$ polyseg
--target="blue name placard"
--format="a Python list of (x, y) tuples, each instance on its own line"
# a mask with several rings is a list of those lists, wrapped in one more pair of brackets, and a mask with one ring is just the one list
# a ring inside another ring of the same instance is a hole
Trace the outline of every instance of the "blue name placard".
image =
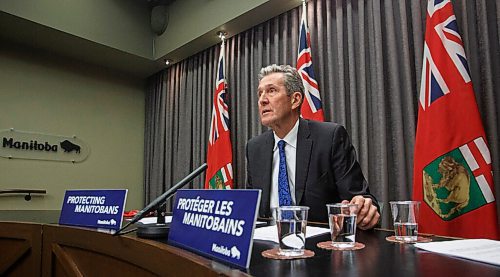
[(128, 190), (125, 189), (121, 190), (68, 190), (66, 191), (59, 221), (60, 225), (72, 225), (117, 230), (121, 229), (122, 218)]
[(189, 250), (204, 256), (231, 264), (240, 268), (249, 268), (252, 246), (252, 240), (255, 223), (257, 216), (257, 208), (260, 202), (261, 190), (178, 190), (173, 208), (173, 216), (169, 234), (169, 243)]

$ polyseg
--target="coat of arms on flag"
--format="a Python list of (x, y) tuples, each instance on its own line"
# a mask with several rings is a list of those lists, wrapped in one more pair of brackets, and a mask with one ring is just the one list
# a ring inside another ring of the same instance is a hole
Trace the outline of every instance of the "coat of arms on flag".
[(214, 94), (210, 128), (209, 141), (207, 155), (207, 161), (208, 167), (206, 173), (205, 184), (205, 188), (218, 189), (231, 189), (233, 184), (232, 153), (232, 149), (230, 137), (229, 122), (229, 112), (227, 102), (227, 96), (224, 69), (224, 40), (222, 37), (222, 42), (218, 64), (216, 90)]
[(492, 184), (492, 174), (490, 168), (487, 166), (491, 164), (489, 151), (483, 138), (480, 137), (455, 149), (436, 159), (424, 168), (423, 175), (423, 180), (424, 200), (433, 210), (438, 216), (447, 221), (452, 220), (457, 217), (494, 201), (495, 199), (492, 191), (490, 187)]
[(213, 189), (230, 189), (231, 187), (229, 184), (230, 181), (232, 181), (232, 168), (231, 163), (228, 163), (228, 164), (217, 171), (209, 181), (209, 187)]
[(450, 0), (429, 0), (427, 7), (426, 29), (419, 100), (418, 119), (415, 144), (413, 198), (426, 204), (421, 206), (419, 227), (420, 231), (434, 234), (470, 238), (487, 238), (498, 239), (500, 235), (496, 210), (496, 201), (493, 190), (494, 186), (491, 168), (491, 157), (476, 101), (462, 39), (459, 33), (457, 21)]

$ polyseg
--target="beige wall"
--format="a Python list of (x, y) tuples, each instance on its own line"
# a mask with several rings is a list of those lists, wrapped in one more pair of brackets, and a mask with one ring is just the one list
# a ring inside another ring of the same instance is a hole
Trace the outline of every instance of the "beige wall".
[(61, 208), (62, 200), (66, 189), (106, 189), (128, 188), (127, 209), (143, 208), (143, 160), (144, 106), (145, 88), (142, 80), (119, 75), (106, 69), (56, 57), (29, 49), (17, 49), (0, 46), (0, 129), (14, 128), (18, 130), (68, 136), (76, 135), (90, 146), (90, 154), (84, 162), (74, 164), (65, 162), (26, 160), (0, 158), (0, 189), (21, 188), (46, 189), (48, 195), (33, 198), (30, 202), (26, 202), (22, 196), (0, 196), (0, 210), (56, 210)]
[[(48, 189), (48, 196), (33, 198), (32, 202), (25, 202), (22, 197), (10, 197), (0, 196), (0, 209), (52, 210), (60, 208), (65, 189), (102, 188), (129, 188), (127, 209), (143, 207), (143, 147), (145, 78), (153, 73), (151, 67), (156, 64), (153, 60), (172, 53), (175, 62), (221, 41), (214, 34), (220, 29), (228, 31), (230, 36), (300, 4), (300, 0), (247, 0), (243, 1), (221, 0), (176, 0), (170, 7), (170, 20), (165, 34), (157, 38), (150, 32), (148, 4), (144, 1), (130, 0), (16, 0), (12, 1), (0, 1), (0, 21), (10, 24), (0, 24), (0, 129), (14, 128), (18, 130), (66, 136), (76, 135), (84, 140), (90, 147), (91, 153), (86, 162), (74, 164), (48, 161), (8, 160), (0, 157), (0, 189), (13, 188)], [(40, 50), (6, 48), (8, 41), (43, 49), (51, 54), (44, 53)], [(117, 72), (131, 72), (129, 68), (138, 69), (137, 77), (119, 76)], [(74, 58), (114, 69), (106, 69), (72, 60)], [(53, 57), (54, 52), (59, 55), (73, 58)]]
[[(245, 30), (293, 8), (301, 4), (301, 0), (180, 0), (172, 1), (168, 6), (168, 24), (164, 33), (160, 36), (156, 36), (152, 31), (150, 25), (150, 9), (147, 1), (143, 0), (14, 0), (10, 1), (0, 1), (0, 11), (68, 35), (74, 40), (84, 45), (91, 42), (101, 46), (110, 47), (161, 64), (164, 58), (172, 59), (176, 62), (221, 42), (216, 35), (217, 31), (223, 30), (227, 32), (229, 37)], [(20, 31), (25, 35), (19, 35), (18, 29), (11, 35), (25, 37), (24, 40), (42, 41), (45, 46), (60, 52), (57, 41), (46, 43), (48, 35), (40, 35), (29, 26)], [(0, 27), (0, 36), (2, 31)]]
[(149, 7), (142, 1), (130, 0), (16, 0), (14, 1), (0, 1), (0, 10), (5, 12), (72, 35), (132, 54), (149, 59), (153, 59), (153, 34), (150, 27)]

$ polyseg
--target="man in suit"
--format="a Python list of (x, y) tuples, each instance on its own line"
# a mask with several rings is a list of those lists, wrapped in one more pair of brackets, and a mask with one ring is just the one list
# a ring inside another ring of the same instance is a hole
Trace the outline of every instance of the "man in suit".
[(271, 217), (276, 207), (286, 205), (309, 206), (309, 221), (328, 222), (328, 218), (326, 204), (344, 202), (356, 203), (359, 207), (357, 222), (360, 229), (369, 229), (376, 225), (380, 217), (375, 197), (371, 194), (356, 157), (355, 150), (344, 127), (338, 124), (305, 120), (300, 117), (300, 109), (304, 96), (304, 87), (299, 74), (295, 68), (287, 65), (271, 65), (261, 69), (259, 76), (258, 97), (258, 104), (261, 123), (271, 129), (247, 142), (247, 188), (262, 189), (262, 197), (259, 213), (261, 217)]

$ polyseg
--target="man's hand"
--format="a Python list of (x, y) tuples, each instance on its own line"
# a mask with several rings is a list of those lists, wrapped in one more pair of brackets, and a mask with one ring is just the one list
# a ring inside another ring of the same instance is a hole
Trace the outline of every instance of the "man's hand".
[(380, 218), (380, 215), (378, 211), (371, 198), (366, 198), (360, 195), (353, 197), (351, 201), (349, 202), (346, 200), (342, 201), (342, 203), (358, 204), (357, 222), (357, 225), (359, 229), (365, 230), (373, 228), (378, 222)]

